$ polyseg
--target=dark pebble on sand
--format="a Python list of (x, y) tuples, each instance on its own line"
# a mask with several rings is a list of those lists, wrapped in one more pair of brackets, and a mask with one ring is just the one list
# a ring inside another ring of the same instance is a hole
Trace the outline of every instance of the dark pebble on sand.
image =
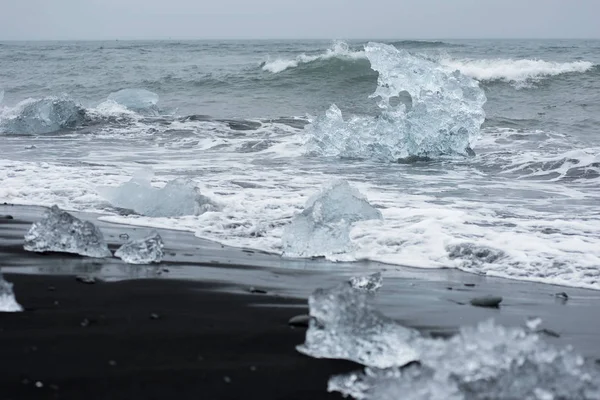
[(14, 218), (13, 216), (9, 215), (0, 215), (0, 219), (5, 220), (13, 220)]
[(553, 295), (557, 298), (562, 300), (566, 300), (565, 301), (569, 299), (569, 297), (566, 292), (560, 292)]
[(77, 276), (76, 279), (79, 282), (87, 284), (95, 284), (96, 282), (96, 278), (89, 276)]
[(449, 290), (453, 290), (453, 288), (452, 287), (448, 287), (445, 289)]
[(502, 297), (496, 296), (483, 296), (485, 297), (480, 297), (474, 298), (470, 300), (470, 304), (477, 307), (498, 308), (503, 299)]
[(128, 240), (129, 239), (129, 235), (127, 234), (120, 234), (119, 237), (120, 238), (124, 240)]
[(288, 322), (289, 326), (300, 327), (307, 327), (309, 326), (310, 316), (308, 315), (299, 315), (292, 317)]
[(544, 334), (544, 335), (557, 338), (561, 336), (556, 332), (549, 329), (541, 329), (536, 331), (536, 333), (540, 334)]
[(464, 286), (469, 287), (475, 287), (476, 285), (472, 283), (465, 283)]
[(258, 289), (254, 287), (250, 287), (249, 290), (250, 293), (257, 294), (267, 294), (267, 291), (260, 289)]

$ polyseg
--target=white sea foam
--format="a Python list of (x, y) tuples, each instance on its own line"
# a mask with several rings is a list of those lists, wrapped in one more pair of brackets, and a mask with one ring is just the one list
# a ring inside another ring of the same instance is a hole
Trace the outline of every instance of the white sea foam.
[(441, 64), (460, 71), (466, 75), (481, 81), (501, 81), (508, 82), (517, 87), (524, 87), (533, 83), (539, 82), (545, 78), (566, 73), (580, 73), (585, 72), (594, 67), (593, 63), (586, 61), (560, 62), (548, 61), (532, 59), (464, 59), (442, 58), (440, 61)]
[[(143, 166), (151, 165), (156, 174), (152, 179), (152, 186), (162, 187), (174, 179), (184, 177), (192, 180), (202, 193), (221, 205), (220, 211), (172, 218), (110, 215), (102, 219), (115, 222), (192, 231), (198, 236), (233, 246), (254, 248), (277, 253), (282, 253), (282, 233), (295, 215), (302, 212), (307, 199), (331, 179), (346, 179), (382, 212), (383, 220), (359, 221), (350, 230), (351, 250), (342, 258), (353, 260), (368, 259), (399, 265), (426, 268), (453, 267), (477, 273), (556, 284), (600, 289), (600, 189), (595, 178), (569, 179), (575, 168), (596, 169), (598, 149), (582, 147), (557, 134), (536, 131), (520, 132), (486, 130), (476, 149), (478, 156), (458, 162), (439, 161), (414, 165), (404, 165), (302, 157), (302, 130), (275, 123), (265, 123), (250, 132), (234, 131), (222, 122), (183, 120), (154, 124), (109, 102), (97, 107), (104, 115), (133, 115), (132, 124), (99, 125), (94, 133), (69, 142), (68, 152), (64, 142), (43, 136), (3, 138), (0, 160), (0, 201), (50, 206), (56, 204), (65, 210), (114, 211), (97, 190), (102, 186), (116, 187), (126, 182)], [(453, 256), (452, 247), (474, 245), (500, 251), (504, 256), (496, 258)], [(577, 164), (570, 161), (568, 169), (555, 168), (559, 178), (547, 179), (534, 162), (559, 160), (563, 158), (580, 160)], [(517, 133), (527, 140), (510, 140), (510, 136)], [(24, 150), (25, 146), (35, 143), (36, 149)]]
[(315, 55), (308, 55), (303, 53), (292, 59), (278, 58), (274, 60), (267, 60), (262, 67), (262, 70), (276, 74), (292, 68), (296, 68), (300, 65), (322, 60), (328, 60), (334, 58), (350, 60), (366, 59), (364, 51), (353, 51), (348, 44), (342, 41), (335, 41), (331, 48), (327, 49), (324, 53)]

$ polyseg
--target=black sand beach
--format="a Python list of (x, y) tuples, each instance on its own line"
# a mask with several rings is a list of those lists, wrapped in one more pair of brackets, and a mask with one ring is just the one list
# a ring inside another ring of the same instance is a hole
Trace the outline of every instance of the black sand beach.
[(27, 308), (24, 313), (1, 314), (2, 367), (0, 373), (0, 384), (3, 399), (169, 399), (233, 399), (252, 398), (275, 399), (323, 399), (341, 397), (326, 392), (327, 380), (331, 374), (354, 370), (358, 367), (349, 362), (311, 359), (296, 352), (294, 346), (304, 341), (304, 330), (287, 326), (288, 318), (306, 310), (283, 307), (252, 307), (253, 304), (274, 303), (280, 305), (300, 303), (264, 295), (233, 295), (214, 292), (212, 286), (197, 282), (142, 280), (109, 283), (83, 284), (71, 277), (55, 276), (7, 275), (19, 290), (18, 299)]
[[(0, 336), (2, 364), (0, 375), (1, 398), (6, 400), (35, 399), (193, 399), (311, 399), (342, 398), (337, 394), (326, 393), (327, 381), (331, 375), (361, 369), (351, 362), (311, 359), (296, 352), (295, 346), (304, 342), (304, 329), (288, 327), (287, 322), (291, 316), (307, 313), (306, 298), (315, 288), (332, 286), (352, 275), (379, 270), (384, 272), (384, 287), (375, 299), (381, 311), (407, 325), (435, 335), (450, 335), (461, 327), (491, 318), (504, 325), (522, 325), (527, 317), (542, 317), (545, 327), (553, 332), (545, 338), (557, 346), (572, 345), (586, 357), (600, 359), (600, 295), (594, 291), (476, 276), (453, 270), (424, 270), (406, 269), (365, 262), (338, 268), (336, 272), (326, 271), (332, 264), (321, 261), (283, 260), (278, 256), (240, 249), (233, 249), (199, 239), (186, 232), (160, 231), (166, 244), (167, 259), (158, 267), (129, 266), (117, 259), (95, 260), (60, 254), (41, 255), (22, 251), (22, 239), (30, 224), (42, 215), (42, 207), (0, 206), (0, 215), (12, 215), (12, 219), (0, 219), (0, 266), (5, 279), (13, 283), (17, 299), (26, 312), (12, 314), (0, 313)], [(100, 223), (112, 251), (122, 242), (120, 235), (138, 236), (148, 229)], [(488, 294), (504, 297), (500, 309), (477, 308), (468, 304), (470, 298)], [(96, 277), (96, 284), (87, 284), (75, 279), (79, 275)], [(567, 292), (570, 298), (566, 302), (553, 295), (559, 292)], [(252, 286), (268, 293), (249, 293)]]

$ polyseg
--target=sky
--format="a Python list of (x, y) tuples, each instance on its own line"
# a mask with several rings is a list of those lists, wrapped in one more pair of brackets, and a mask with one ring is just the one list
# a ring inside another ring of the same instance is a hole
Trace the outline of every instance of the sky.
[(600, 0), (2, 0), (0, 11), (0, 40), (84, 40), (133, 39), (270, 39), (312, 38), (329, 39), (378, 38), (397, 39), (500, 38), (600, 38)]

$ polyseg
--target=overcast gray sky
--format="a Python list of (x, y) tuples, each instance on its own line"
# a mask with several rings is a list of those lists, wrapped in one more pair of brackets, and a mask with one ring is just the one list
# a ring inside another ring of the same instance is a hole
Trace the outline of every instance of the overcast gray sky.
[(227, 38), (321, 38), (327, 39), (376, 38), (600, 38), (600, 0), (270, 0), (1, 0), (0, 15), (0, 40), (109, 39), (151, 39), (174, 38), (180, 39)]

